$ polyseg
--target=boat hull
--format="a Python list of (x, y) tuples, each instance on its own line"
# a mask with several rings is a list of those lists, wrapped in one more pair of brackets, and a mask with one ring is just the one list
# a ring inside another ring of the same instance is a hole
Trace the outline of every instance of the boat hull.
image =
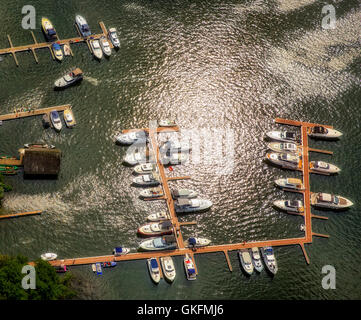
[[(161, 256), (160, 261), (162, 267), (163, 273), (165, 280), (171, 283), (174, 281), (176, 274), (175, 268), (174, 266), (173, 259), (170, 257), (162, 257)], [(171, 265), (174, 271), (168, 272), (166, 266), (167, 264)]]
[(241, 252), (238, 252), (239, 261), (240, 261), (242, 267), (242, 271), (248, 276), (251, 276), (253, 273), (254, 267), (253, 269), (253, 264), (252, 263), (252, 268), (248, 270), (246, 266)]

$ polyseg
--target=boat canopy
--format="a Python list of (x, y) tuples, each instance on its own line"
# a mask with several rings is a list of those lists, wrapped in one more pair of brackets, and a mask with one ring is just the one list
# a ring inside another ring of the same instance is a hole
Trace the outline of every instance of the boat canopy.
[(114, 251), (116, 252), (114, 253), (122, 253), (123, 252), (123, 248), (121, 247), (116, 247)]
[(188, 269), (189, 274), (195, 274), (195, 269), (193, 268), (189, 268), (191, 269)]
[(296, 134), (293, 132), (285, 131), (284, 134), (285, 137), (289, 139), (294, 139), (296, 138)]
[(188, 199), (179, 199), (176, 201), (176, 205), (181, 206), (191, 205), (191, 201)]
[(77, 68), (72, 71), (72, 72), (74, 76), (82, 75), (83, 73), (81, 69), (79, 68)]
[(192, 245), (196, 245), (197, 242), (195, 238), (194, 237), (190, 237), (188, 240), (189, 244)]
[(49, 29), (48, 31), (48, 35), (51, 36), (57, 35), (56, 34), (56, 33), (54, 29)]
[(163, 226), (161, 227), (168, 228), (172, 227), (172, 222), (169, 220), (164, 221), (161, 225)]
[(172, 235), (167, 235), (162, 238), (168, 243), (172, 243), (177, 241), (176, 240), (174, 236)]
[(158, 263), (156, 259), (152, 258), (150, 262), (151, 262), (151, 267), (154, 268), (158, 268)]
[(60, 50), (61, 48), (59, 44), (57, 43), (55, 43), (51, 46), (56, 50)]
[(320, 201), (327, 202), (332, 202), (333, 200), (333, 198), (331, 194), (323, 193), (319, 193), (319, 197)]
[(314, 134), (315, 133), (319, 133), (322, 134), (327, 133), (327, 129), (325, 127), (319, 126), (315, 126), (313, 129)]

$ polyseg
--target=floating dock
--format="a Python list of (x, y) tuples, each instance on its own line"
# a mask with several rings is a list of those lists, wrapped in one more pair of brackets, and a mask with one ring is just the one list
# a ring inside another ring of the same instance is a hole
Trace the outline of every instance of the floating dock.
[[(18, 46), (14, 47), (11, 39), (9, 34), (7, 36), (10, 46), (11, 47), (4, 49), (0, 49), (0, 55), (8, 54), (12, 54), (12, 55), (17, 66), (20, 66), (15, 53), (27, 51), (32, 51), (36, 63), (39, 63), (39, 61), (35, 51), (39, 49), (48, 48), (54, 61), (55, 59), (52, 49), (52, 43), (58, 43), (59, 45), (63, 45), (67, 44), (69, 46), (71, 54), (73, 56), (70, 44), (86, 42), (91, 52), (92, 52), (91, 47), (89, 41), (91, 40), (98, 39), (105, 36), (108, 39), (107, 29), (102, 21), (99, 23), (102, 33), (98, 34), (93, 34), (87, 37), (82, 37), (77, 27), (79, 33), (79, 37), (76, 37), (68, 39), (64, 39), (62, 40), (58, 37), (57, 41), (52, 42), (48, 42), (38, 43), (33, 32), (31, 30), (31, 34), (33, 38), (34, 42), (33, 44)], [(109, 41), (110, 48), (113, 48), (111, 41)]]
[(170, 193), (168, 181), (176, 179), (166, 177), (164, 167), (159, 160), (160, 153), (156, 134), (160, 132), (171, 131), (175, 132), (179, 131), (179, 127), (161, 128), (147, 128), (132, 130), (124, 130), (123, 133), (133, 131), (145, 130), (149, 133), (151, 143), (155, 154), (164, 193), (164, 197), (158, 198), (166, 201), (169, 213), (174, 229), (174, 234), (177, 240), (178, 248), (174, 250), (130, 253), (123, 256), (106, 255), (104, 256), (77, 258), (49, 261), (51, 265), (56, 266), (65, 265), (70, 266), (92, 264), (97, 262), (124, 261), (147, 259), (153, 257), (158, 258), (166, 256), (176, 256), (188, 254), (192, 257), (195, 264), (194, 256), (198, 254), (219, 252), (224, 254), (229, 270), (232, 271), (232, 266), (228, 255), (229, 251), (233, 251), (247, 248), (273, 246), (273, 247), (282, 246), (298, 245), (301, 247), (306, 263), (311, 263), (305, 249), (305, 244), (311, 244), (314, 236), (329, 238), (327, 235), (312, 232), (312, 218), (326, 218), (313, 215), (311, 211), (310, 202), (310, 179), (309, 160), (308, 155), (309, 151), (319, 152), (308, 147), (308, 139), (307, 128), (314, 126), (319, 124), (309, 123), (277, 118), (275, 121), (278, 123), (300, 127), (302, 138), (302, 150), (303, 162), (302, 169), (304, 190), (298, 192), (302, 193), (304, 197), (304, 203), (305, 211), (300, 216), (304, 218), (305, 230), (305, 237), (260, 241), (245, 241), (238, 243), (230, 244), (214, 245), (193, 249), (185, 248), (180, 226), (190, 224), (190, 223), (179, 222), (174, 208), (174, 202)]
[(27, 212), (19, 213), (4, 215), (0, 215), (0, 219), (7, 219), (21, 217), (25, 216), (38, 215), (42, 213), (42, 211), (34, 211), (30, 212)]

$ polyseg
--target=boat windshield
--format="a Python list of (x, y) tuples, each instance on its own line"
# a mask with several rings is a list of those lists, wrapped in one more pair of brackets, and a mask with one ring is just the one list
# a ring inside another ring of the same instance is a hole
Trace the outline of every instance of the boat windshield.
[(86, 32), (90, 31), (90, 29), (88, 25), (87, 24), (83, 24), (85, 25), (82, 25), (82, 31)]
[(333, 200), (334, 204), (338, 205), (339, 203), (339, 197), (335, 196), (334, 197), (334, 202)]
[(283, 137), (289, 139), (295, 139), (296, 136), (295, 133), (286, 131), (286, 132), (283, 133)]
[(163, 238), (157, 238), (153, 240), (153, 243), (154, 247), (159, 248), (160, 248), (164, 247), (164, 243), (162, 239)]
[(64, 80), (67, 82), (74, 80), (73, 79), (73, 77), (68, 74), (64, 76)]

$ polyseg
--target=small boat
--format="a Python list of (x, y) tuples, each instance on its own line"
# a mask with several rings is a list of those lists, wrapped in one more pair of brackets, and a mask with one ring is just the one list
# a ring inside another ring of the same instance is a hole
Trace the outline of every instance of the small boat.
[(165, 256), (167, 257), (161, 257), (160, 260), (161, 265), (163, 270), (163, 274), (166, 280), (170, 282), (173, 282), (175, 278), (176, 274), (176, 272), (173, 260), (170, 256)]
[(99, 41), (100, 41), (100, 45), (102, 49), (105, 56), (109, 57), (111, 54), (111, 50), (110, 45), (108, 41), (105, 37), (101, 37)]
[(130, 249), (129, 248), (119, 247), (115, 247), (113, 250), (113, 255), (116, 256), (120, 256), (128, 254), (130, 251)]
[(261, 272), (263, 269), (263, 265), (261, 261), (261, 258), (260, 253), (258, 247), (254, 247), (250, 249), (250, 252), (254, 268), (257, 272)]
[(165, 236), (153, 238), (144, 241), (140, 243), (139, 248), (139, 249), (149, 251), (170, 250), (176, 249), (177, 245), (176, 238), (172, 235), (165, 235)]
[(158, 123), (159, 127), (173, 127), (177, 125), (175, 121), (175, 120), (166, 119), (164, 120), (160, 120)]
[(186, 162), (187, 162), (189, 156), (185, 153), (173, 153), (169, 155), (163, 155), (163, 157), (161, 157), (160, 162), (164, 165), (172, 165), (183, 164)]
[(64, 44), (63, 49), (65, 57), (66, 56), (70, 56), (71, 54), (71, 50), (69, 45), (68, 44)]
[(145, 174), (155, 172), (157, 173), (158, 172), (158, 168), (156, 164), (150, 163), (146, 163), (144, 164), (140, 164), (135, 166), (134, 169), (134, 173), (139, 174)]
[(58, 61), (62, 61), (63, 59), (63, 53), (61, 47), (58, 43), (53, 43), (52, 45), (52, 49), (55, 57)]
[(75, 121), (73, 113), (71, 109), (67, 109), (65, 110), (64, 111), (64, 115), (63, 113), (65, 123), (68, 128), (71, 128), (75, 126), (76, 125), (76, 121)]
[(266, 133), (267, 137), (273, 140), (281, 141), (286, 142), (295, 142), (299, 140), (295, 132), (287, 131), (271, 131)]
[(253, 272), (254, 268), (250, 254), (247, 249), (243, 249), (243, 250), (238, 251), (238, 256), (244, 271), (246, 274), (246, 275), (250, 276)]
[(310, 161), (310, 163), (309, 165), (311, 170), (315, 172), (325, 173), (332, 174), (336, 174), (340, 172), (342, 170), (336, 166), (332, 164), (327, 163), (322, 161)]
[(276, 260), (274, 254), (273, 248), (270, 246), (262, 248), (261, 249), (261, 253), (266, 266), (268, 271), (273, 275), (274, 275), (277, 273), (278, 269), (277, 261)]
[(211, 242), (211, 240), (205, 238), (201, 238), (191, 237), (184, 241), (185, 248), (186, 247), (192, 248), (199, 247), (203, 247), (209, 245)]
[(330, 139), (337, 139), (342, 136), (342, 133), (340, 131), (322, 126), (315, 126), (311, 128), (310, 129), (309, 127), (307, 132), (309, 136), (313, 138)]
[(190, 280), (196, 280), (196, 273), (194, 265), (191, 257), (187, 254), (186, 254), (184, 258), (184, 265), (187, 279)]
[(151, 278), (154, 282), (154, 283), (158, 284), (160, 281), (160, 272), (158, 262), (156, 258), (149, 258), (151, 259), (147, 259), (148, 269), (150, 273)]
[(50, 113), (50, 119), (52, 124), (54, 128), (57, 132), (60, 132), (62, 128), (62, 124), (61, 120), (57, 111), (53, 111), (51, 112)]
[(115, 48), (119, 48), (120, 46), (120, 42), (117, 35), (116, 30), (115, 28), (110, 28), (108, 34), (110, 40)]
[(354, 204), (351, 201), (346, 198), (342, 197), (338, 195), (334, 195), (326, 193), (311, 193), (311, 197), (310, 201), (313, 206), (317, 207), (333, 209), (344, 209), (348, 208)]
[(55, 271), (58, 273), (66, 273), (68, 271), (66, 265), (63, 265), (55, 267)]
[(303, 224), (300, 225), (300, 230), (303, 231), (305, 231), (305, 225)]
[(273, 203), (277, 208), (278, 208), (285, 211), (300, 213), (304, 212), (304, 209), (303, 202), (299, 200), (278, 200)]
[(212, 206), (212, 202), (210, 200), (198, 199), (193, 199), (179, 198), (179, 199), (175, 201), (175, 211), (178, 213), (186, 213), (197, 212), (207, 210)]
[(266, 154), (266, 159), (272, 163), (283, 167), (286, 168), (294, 169), (300, 166), (300, 163), (301, 159), (299, 156), (287, 153), (278, 153), (272, 152)]
[(148, 154), (147, 148), (138, 148), (138, 150), (131, 152), (128, 151), (123, 160), (124, 163), (128, 165), (133, 166), (138, 164), (147, 163), (152, 163), (151, 161), (147, 161), (147, 152)]
[(28, 149), (35, 148), (42, 148), (49, 149), (53, 149), (56, 147), (53, 145), (51, 145), (39, 143), (35, 143), (33, 144), (24, 144), (24, 148), (30, 148)]
[(113, 261), (109, 261), (111, 262), (103, 262), (102, 265), (103, 268), (109, 268), (117, 266), (117, 263)]
[(80, 68), (76, 68), (69, 72), (68, 72), (62, 77), (56, 80), (54, 84), (55, 88), (59, 89), (66, 88), (82, 80), (83, 78), (83, 73), (81, 69)]
[(172, 188), (171, 193), (173, 199), (184, 198), (188, 198), (188, 199), (192, 198), (196, 198), (198, 195), (199, 194), (195, 191), (188, 189), (173, 189)]
[(147, 220), (153, 222), (158, 221), (162, 221), (170, 219), (168, 213), (165, 211), (162, 212), (159, 212), (151, 214), (147, 216)]
[(154, 198), (163, 196), (163, 192), (161, 188), (152, 188), (150, 189), (142, 190), (140, 193), (140, 197), (143, 198)]
[(293, 178), (281, 178), (276, 180), (275, 179), (275, 184), (280, 187), (283, 188), (298, 190), (304, 190), (304, 186), (302, 181), (301, 179)]
[(95, 264), (96, 266), (96, 271), (97, 275), (102, 275), (103, 274), (101, 264), (100, 262), (99, 262)]
[(95, 274), (96, 270), (96, 264), (92, 264), (92, 270)]
[(143, 236), (155, 236), (168, 235), (173, 233), (173, 225), (171, 221), (170, 220), (167, 220), (159, 222), (154, 222), (147, 224), (144, 225), (138, 228), (138, 233)]
[(53, 41), (57, 40), (57, 37), (56, 32), (52, 24), (49, 19), (43, 17), (41, 21), (43, 31), (48, 41)]
[(298, 145), (296, 143), (280, 142), (272, 142), (268, 144), (268, 148), (275, 152), (277, 152), (284, 153), (282, 152), (289, 153), (297, 153), (298, 149)]
[(86, 20), (83, 17), (79, 15), (77, 15), (75, 19), (76, 25), (78, 26), (79, 32), (80, 32), (82, 37), (87, 37), (91, 35), (91, 32)]
[(173, 153), (186, 153), (190, 151), (191, 149), (190, 145), (187, 143), (182, 143), (182, 144), (177, 141), (169, 141), (171, 140), (167, 141), (160, 146), (159, 150), (162, 155), (169, 155)]
[(134, 131), (122, 134), (121, 134), (116, 137), (116, 142), (122, 144), (126, 145), (130, 145), (136, 143), (144, 143), (144, 144), (148, 141), (148, 137), (146, 132), (144, 131)]
[(134, 178), (133, 181), (133, 182), (135, 185), (147, 187), (148, 186), (157, 186), (161, 184), (160, 179), (160, 178), (157, 173), (152, 173), (150, 174), (142, 175)]
[(53, 253), (45, 253), (41, 255), (41, 259), (47, 261), (55, 260), (57, 258), (57, 254)]
[(97, 39), (93, 39), (95, 40), (91, 40), (90, 43), (92, 50), (93, 53), (96, 58), (100, 60), (103, 56), (103, 52), (100, 46), (99, 40)]

